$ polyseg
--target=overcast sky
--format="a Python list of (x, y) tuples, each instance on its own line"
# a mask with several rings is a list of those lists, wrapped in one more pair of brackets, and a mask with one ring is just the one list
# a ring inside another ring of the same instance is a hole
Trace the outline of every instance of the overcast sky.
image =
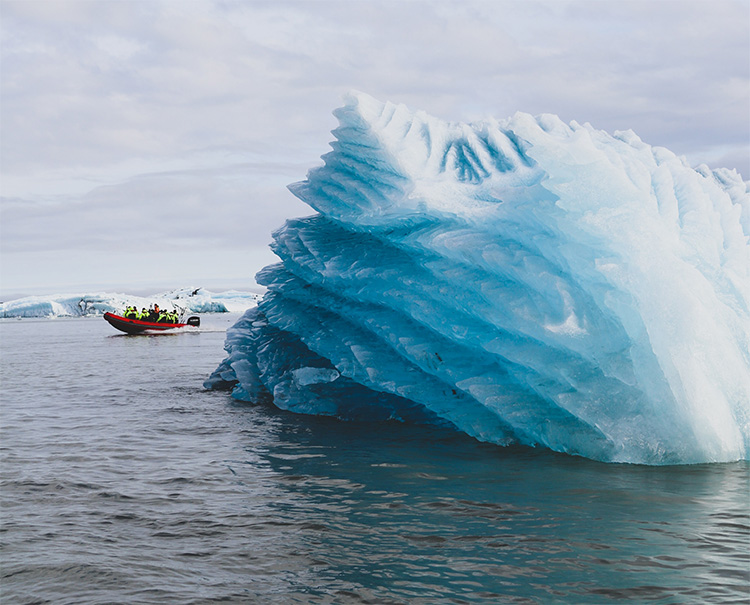
[(156, 291), (178, 286), (249, 289), (256, 271), (275, 259), (267, 248), (272, 232), (288, 218), (312, 213), (288, 192), (285, 185), (302, 179), (328, 147), (336, 122), (331, 113), (352, 88), (453, 121), (548, 112), (611, 132), (631, 128), (648, 144), (665, 146), (696, 164), (733, 168), (750, 179), (750, 0), (542, 1), (308, 0), (304, 1), (78, 0), (0, 0), (2, 37), (0, 117), (0, 300), (24, 294), (94, 291)]

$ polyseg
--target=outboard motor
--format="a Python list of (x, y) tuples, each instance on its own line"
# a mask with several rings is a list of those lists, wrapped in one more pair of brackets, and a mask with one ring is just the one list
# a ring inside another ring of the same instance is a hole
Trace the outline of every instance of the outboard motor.
[(195, 327), (199, 327), (200, 325), (200, 318), (197, 316), (190, 316), (187, 320), (187, 325)]

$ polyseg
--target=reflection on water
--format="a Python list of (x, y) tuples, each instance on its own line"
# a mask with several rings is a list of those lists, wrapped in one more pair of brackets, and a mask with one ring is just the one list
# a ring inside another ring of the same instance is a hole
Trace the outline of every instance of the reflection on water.
[(192, 602), (393, 603), (517, 602), (521, 603), (647, 601), (674, 603), (735, 603), (748, 597), (749, 463), (658, 468), (603, 464), (542, 451), (485, 445), (446, 430), (390, 423), (360, 424), (300, 416), (232, 401), (224, 393), (206, 392), (200, 385), (222, 355), (223, 335), (219, 330), (171, 336), (113, 338), (102, 320), (0, 322), (2, 419), (0, 438), (3, 518), (2, 601), (10, 603)]
[(392, 425), (342, 425), (336, 421), (288, 418), (277, 430), (278, 441), (262, 453), (290, 495), (277, 505), (281, 513), (292, 518), (306, 517), (308, 525), (318, 530), (306, 533), (304, 542), (312, 557), (321, 562), (320, 572), (335, 570), (327, 579), (326, 591), (334, 581), (340, 590), (406, 599), (424, 598), (426, 602), (454, 596), (470, 600), (506, 597), (598, 602), (604, 599), (657, 599), (682, 595), (682, 599), (736, 599), (748, 586), (748, 464), (735, 464), (661, 468), (606, 464), (526, 449), (505, 449), (481, 444), (446, 431)]

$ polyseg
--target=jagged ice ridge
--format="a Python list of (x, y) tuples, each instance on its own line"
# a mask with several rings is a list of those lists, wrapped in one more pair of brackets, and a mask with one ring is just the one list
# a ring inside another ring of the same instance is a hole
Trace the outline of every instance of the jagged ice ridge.
[(735, 171), (693, 168), (667, 149), (646, 145), (631, 131), (610, 134), (573, 122), (568, 126), (555, 116), (518, 113), (508, 119), (467, 124), (447, 122), (357, 93), (334, 112), (340, 123), (324, 163), (289, 189), (317, 212), (311, 217), (289, 220), (274, 236), (272, 248), (282, 262), (262, 269), (257, 278), (269, 291), (228, 333), (227, 357), (206, 382), (208, 388), (231, 388), (238, 399), (265, 401), (295, 412), (355, 418), (441, 423), (488, 442), (540, 446), (605, 461), (663, 464), (747, 460), (750, 449), (750, 196), (747, 185)]

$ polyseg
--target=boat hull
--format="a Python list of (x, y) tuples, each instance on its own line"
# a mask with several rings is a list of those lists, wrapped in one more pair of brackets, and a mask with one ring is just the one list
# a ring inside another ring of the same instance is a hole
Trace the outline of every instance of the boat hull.
[(183, 323), (157, 323), (126, 318), (109, 312), (104, 313), (104, 319), (114, 327), (119, 330), (128, 334), (138, 334), (155, 331), (162, 331), (183, 328), (189, 324)]

